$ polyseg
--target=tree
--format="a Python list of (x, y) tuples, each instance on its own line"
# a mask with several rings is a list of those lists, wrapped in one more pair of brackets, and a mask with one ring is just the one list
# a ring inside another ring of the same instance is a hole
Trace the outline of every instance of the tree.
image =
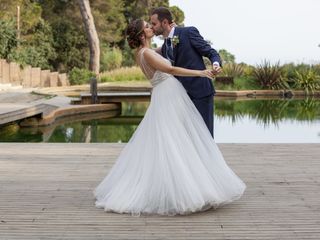
[(57, 55), (53, 46), (53, 36), (51, 26), (40, 17), (38, 24), (29, 30), (29, 35), (27, 39), (22, 39), (19, 41), (20, 43), (16, 48), (12, 49), (10, 53), (7, 57), (10, 61), (15, 61), (23, 65), (27, 64), (45, 69), (52, 69), (51, 61), (55, 60)]
[(162, 6), (164, 7), (168, 7), (169, 9), (169, 0), (124, 0), (124, 7), (125, 5), (124, 11), (124, 15), (128, 23), (133, 20), (139, 18), (143, 19), (147, 21), (149, 20), (150, 16), (150, 12), (153, 8)]
[(87, 35), (89, 46), (90, 51), (89, 70), (93, 71), (96, 75), (99, 75), (100, 69), (100, 44), (97, 32), (95, 26), (93, 17), (91, 11), (89, 0), (78, 0), (78, 5), (79, 3), (80, 10)]
[(95, 20), (95, 24), (99, 37), (101, 43), (109, 45), (112, 47), (119, 44), (123, 40), (124, 36), (124, 32), (126, 28), (126, 20), (123, 13), (124, 9), (124, 5), (123, 0), (90, 0), (93, 15)]
[(165, 7), (169, 8), (173, 15), (175, 22), (179, 25), (183, 24), (184, 18), (184, 13), (179, 7), (175, 6), (169, 7), (169, 0), (124, 0), (124, 15), (128, 23), (133, 20), (139, 18), (143, 19), (147, 21), (148, 21), (150, 17), (150, 13), (153, 8), (160, 7)]
[(42, 9), (40, 5), (35, 1), (29, 0), (18, 0), (4, 1), (0, 0), (0, 18), (2, 19), (11, 20), (16, 19), (16, 10), (17, 6), (20, 6), (21, 10), (21, 33), (24, 37), (25, 36), (29, 34), (29, 30), (34, 28), (39, 22), (40, 16), (41, 18)]
[[(48, 22), (47, 22), (41, 17), (42, 9), (41, 5), (37, 1), (25, 0), (14, 0), (10, 1), (0, 1), (0, 17), (5, 21), (1, 21), (0, 26), (1, 30), (0, 31), (1, 46), (5, 46), (5, 51), (0, 52), (1, 56), (12, 61), (18, 62), (23, 65), (29, 64), (35, 67), (47, 68), (52, 69), (51, 61), (52, 61), (57, 57), (54, 47), (52, 29)], [(16, 32), (16, 10), (17, 6), (21, 6), (21, 36), (18, 40), (16, 36), (12, 34)], [(3, 45), (6, 43), (7, 46)], [(7, 24), (3, 23), (7, 22)]]
[(227, 51), (228, 50), (222, 49), (220, 49), (219, 52), (218, 52), (222, 60), (223, 65), (224, 64), (227, 63), (234, 63), (235, 61), (235, 56)]
[[(119, 49), (122, 51), (123, 60), (122, 64), (126, 66), (130, 66), (134, 63), (133, 52), (128, 46), (125, 38), (125, 30), (127, 25), (132, 19), (141, 18), (147, 21), (149, 20), (151, 10), (155, 7), (163, 6), (169, 8), (169, 0), (89, 0), (79, 0), (0, 0), (0, 27), (0, 56), (17, 61), (25, 65), (25, 63), (58, 71), (67, 72), (75, 67), (91, 69), (96, 73), (99, 67), (91, 65), (100, 61), (94, 57), (103, 58), (100, 54), (103, 46), (108, 46), (108, 50)], [(16, 21), (17, 6), (20, 6), (21, 12), (21, 38), (18, 40), (14, 34), (16, 34)], [(177, 7), (170, 8), (174, 16), (175, 22), (180, 25), (183, 22), (184, 16), (183, 12)], [(90, 19), (84, 4), (86, 1), (91, 18)], [(85, 14), (85, 18), (79, 8), (81, 3)], [(96, 30), (91, 33), (90, 29)]]
[(54, 47), (57, 54), (55, 61), (50, 61), (55, 70), (64, 72), (68, 72), (75, 67), (82, 69), (88, 69), (90, 52), (85, 30), (83, 26), (83, 22), (81, 14), (79, 10), (79, 6), (76, 0), (54, 0), (56, 1), (39, 0), (42, 10), (42, 17), (51, 25), (54, 39)]
[(175, 6), (171, 6), (170, 9), (171, 12), (173, 16), (174, 22), (178, 25), (183, 25), (183, 22), (185, 18), (184, 13), (179, 7)]

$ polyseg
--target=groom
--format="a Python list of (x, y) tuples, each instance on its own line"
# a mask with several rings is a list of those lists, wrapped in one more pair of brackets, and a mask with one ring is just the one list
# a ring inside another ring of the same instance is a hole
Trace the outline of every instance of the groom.
[[(158, 50), (161, 55), (171, 61), (172, 65), (190, 69), (201, 70), (206, 69), (202, 56), (209, 58), (213, 67), (213, 73), (217, 74), (221, 72), (221, 62), (219, 54), (206, 42), (195, 27), (180, 27), (174, 26), (171, 12), (167, 8), (159, 7), (153, 10), (151, 14), (151, 20), (152, 28), (156, 36), (161, 35), (166, 39), (161, 49)], [(209, 78), (197, 77), (185, 77), (175, 76), (182, 84), (204, 120), (212, 136), (213, 136), (213, 97), (215, 93), (215, 90), (211, 81)]]

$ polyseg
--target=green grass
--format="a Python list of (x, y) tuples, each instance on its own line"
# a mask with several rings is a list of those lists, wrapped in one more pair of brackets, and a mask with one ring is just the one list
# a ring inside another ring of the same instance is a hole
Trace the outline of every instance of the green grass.
[(254, 90), (261, 89), (261, 87), (254, 79), (245, 77), (239, 77), (234, 79), (234, 84), (228, 84), (214, 83), (216, 89), (219, 90), (231, 90), (229, 91), (236, 90)]
[(144, 75), (139, 67), (135, 66), (131, 67), (124, 67), (117, 69), (101, 73), (100, 78), (101, 76), (101, 82), (121, 82), (140, 81), (147, 81), (146, 77)]
[[(132, 67), (123, 67), (113, 70), (104, 72), (100, 74), (101, 79), (100, 82), (119, 83), (126, 85), (136, 84), (137, 82), (144, 83), (148, 83), (148, 81), (141, 70), (137, 65)], [(249, 75), (244, 75), (235, 77), (233, 84), (227, 84), (219, 83), (214, 81), (215, 88), (218, 90), (236, 91), (239, 90), (258, 90), (263, 88), (259, 81), (254, 78), (253, 76)], [(298, 87), (293, 87), (296, 88)]]
[[(124, 67), (109, 71), (108, 71), (101, 73), (100, 78), (101, 76), (101, 82), (119, 82), (126, 84), (130, 84), (130, 82), (146, 82), (148, 81), (139, 67), (135, 66), (131, 67)], [(238, 90), (257, 89), (261, 89), (261, 88), (258, 83), (251, 78), (245, 77), (236, 77), (233, 85), (227, 84), (215, 83), (216, 89), (223, 90)]]

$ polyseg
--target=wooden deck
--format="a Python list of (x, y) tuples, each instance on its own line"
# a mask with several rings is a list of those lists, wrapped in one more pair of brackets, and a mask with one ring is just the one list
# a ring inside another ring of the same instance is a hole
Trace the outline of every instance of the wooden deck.
[(250, 239), (254, 240), (265, 239), (289, 240), (320, 239), (320, 144), (219, 144), (227, 162), (238, 175), (246, 182), (248, 187), (243, 198), (222, 208), (186, 216), (167, 217), (155, 216), (147, 216), (135, 217), (106, 212), (95, 208), (92, 191), (105, 175), (113, 164), (124, 144), (90, 144), (0, 143), (0, 240), (21, 239), (75, 239), (79, 240), (120, 239), (231, 239)]

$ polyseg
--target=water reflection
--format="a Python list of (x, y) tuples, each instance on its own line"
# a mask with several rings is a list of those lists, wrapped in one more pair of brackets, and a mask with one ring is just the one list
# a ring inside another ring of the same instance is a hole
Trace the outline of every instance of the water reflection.
[[(304, 136), (296, 140), (302, 142), (320, 142), (320, 100), (309, 98), (298, 100), (267, 99), (267, 100), (223, 100), (216, 99), (215, 104), (215, 134), (217, 142), (278, 142), (280, 138), (282, 142), (292, 142), (290, 133), (296, 134), (298, 130), (302, 133), (307, 133), (313, 137)], [(122, 105), (122, 112), (112, 112), (77, 116), (61, 119), (53, 125), (47, 127), (33, 128), (21, 128), (16, 124), (0, 128), (0, 141), (5, 142), (127, 142), (130, 138), (141, 121), (149, 103), (144, 102), (138, 103), (123, 102)], [(244, 138), (238, 138), (234, 136), (240, 136)], [(244, 132), (249, 130), (250, 134)]]
[(283, 99), (261, 100), (232, 101), (215, 101), (215, 115), (219, 117), (223, 117), (231, 119), (232, 122), (236, 122), (246, 116), (257, 121), (257, 123), (265, 127), (273, 126), (277, 126), (281, 120), (289, 119), (303, 121), (312, 121), (320, 119), (320, 100), (311, 98), (308, 98), (300, 100), (287, 100)]

